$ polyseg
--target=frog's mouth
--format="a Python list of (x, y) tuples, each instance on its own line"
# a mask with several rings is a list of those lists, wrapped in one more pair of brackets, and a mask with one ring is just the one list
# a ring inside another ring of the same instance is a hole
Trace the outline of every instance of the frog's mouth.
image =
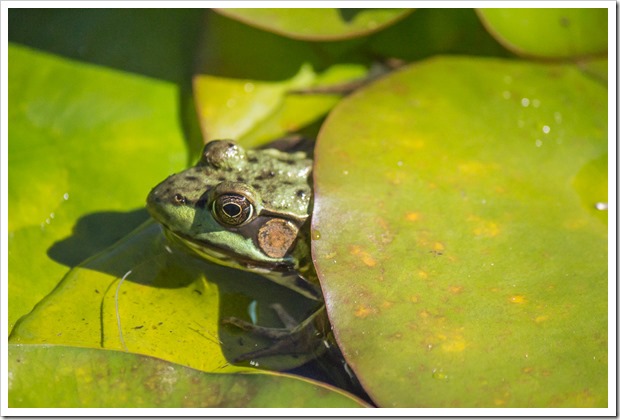
[(296, 271), (292, 264), (285, 261), (272, 262), (266, 261), (257, 261), (242, 256), (229, 249), (219, 247), (213, 244), (204, 242), (184, 234), (166, 228), (163, 229), (166, 236), (170, 241), (181, 246), (186, 249), (188, 249), (201, 258), (217, 264), (262, 274), (273, 272), (287, 273)]

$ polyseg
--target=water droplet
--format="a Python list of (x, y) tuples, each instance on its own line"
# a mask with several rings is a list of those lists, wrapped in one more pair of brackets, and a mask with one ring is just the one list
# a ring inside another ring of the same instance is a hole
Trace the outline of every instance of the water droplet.
[(608, 203), (602, 202), (597, 202), (595, 205), (596, 209), (599, 210), (607, 210), (608, 208)]
[(557, 123), (561, 123), (562, 119), (562, 116), (560, 112), (555, 112), (554, 114), (554, 118), (556, 122)]
[(312, 229), (311, 234), (311, 239), (314, 240), (319, 240), (321, 237), (320, 231), (316, 230), (317, 229)]
[(542, 140), (538, 139), (536, 139), (535, 143), (536, 147), (541, 147), (543, 143)]
[(254, 90), (255, 86), (253, 83), (252, 83), (249, 82), (244, 84), (244, 90), (246, 93), (250, 93)]
[(403, 166), (403, 162), (402, 161), (398, 161), (397, 164), (397, 166), (402, 167)]
[(536, 99), (533, 99), (532, 101), (532, 105), (534, 108), (538, 108), (540, 105), (540, 100)]
[(229, 108), (231, 108), (235, 106), (236, 104), (236, 100), (235, 98), (231, 98), (226, 102), (226, 106)]
[(343, 174), (346, 175), (350, 174), (349, 173), (349, 171), (347, 170), (343, 170)]
[(503, 91), (502, 96), (506, 99), (510, 99), (511, 95), (511, 92), (509, 91)]
[(524, 107), (528, 107), (530, 103), (530, 100), (527, 98), (522, 98), (521, 101), (521, 105)]
[(70, 199), (69, 198), (69, 193), (64, 193), (63, 195), (63, 199), (66, 200)]
[(543, 133), (548, 134), (550, 131), (550, 127), (546, 125), (544, 125), (542, 129)]

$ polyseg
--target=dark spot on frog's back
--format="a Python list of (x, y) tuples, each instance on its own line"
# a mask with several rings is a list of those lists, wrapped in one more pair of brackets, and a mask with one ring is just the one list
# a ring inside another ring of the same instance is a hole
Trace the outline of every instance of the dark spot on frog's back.
[(273, 178), (277, 174), (272, 170), (266, 170), (262, 172), (255, 178), (258, 180), (264, 180)]
[(236, 178), (238, 182), (245, 183), (246, 181), (246, 179), (242, 176), (237, 176), (237, 178)]
[(306, 196), (306, 194), (307, 194), (305, 190), (299, 189), (301, 190), (297, 190), (296, 193), (297, 197), (298, 197), (302, 198)]
[(190, 181), (196, 181), (199, 179), (196, 176), (188, 175), (186, 177), (185, 175), (185, 180)]

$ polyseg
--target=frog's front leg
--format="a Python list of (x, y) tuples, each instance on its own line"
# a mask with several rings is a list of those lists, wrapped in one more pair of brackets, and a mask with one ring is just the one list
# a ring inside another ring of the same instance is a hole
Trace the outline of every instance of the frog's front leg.
[(255, 359), (263, 357), (281, 355), (297, 355), (313, 353), (317, 356), (325, 350), (323, 340), (329, 330), (329, 324), (324, 305), (299, 324), (279, 303), (271, 306), (278, 316), (285, 328), (269, 328), (256, 325), (234, 317), (223, 319), (225, 324), (233, 325), (252, 334), (271, 340), (272, 344), (265, 348), (243, 354), (235, 358), (234, 362)]

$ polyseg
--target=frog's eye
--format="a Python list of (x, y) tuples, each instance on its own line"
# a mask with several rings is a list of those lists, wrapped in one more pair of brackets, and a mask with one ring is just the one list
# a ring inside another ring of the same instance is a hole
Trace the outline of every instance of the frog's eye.
[(216, 220), (221, 224), (225, 226), (240, 226), (251, 218), (253, 214), (253, 205), (247, 198), (242, 195), (236, 194), (223, 194), (215, 199), (213, 203), (213, 213)]

